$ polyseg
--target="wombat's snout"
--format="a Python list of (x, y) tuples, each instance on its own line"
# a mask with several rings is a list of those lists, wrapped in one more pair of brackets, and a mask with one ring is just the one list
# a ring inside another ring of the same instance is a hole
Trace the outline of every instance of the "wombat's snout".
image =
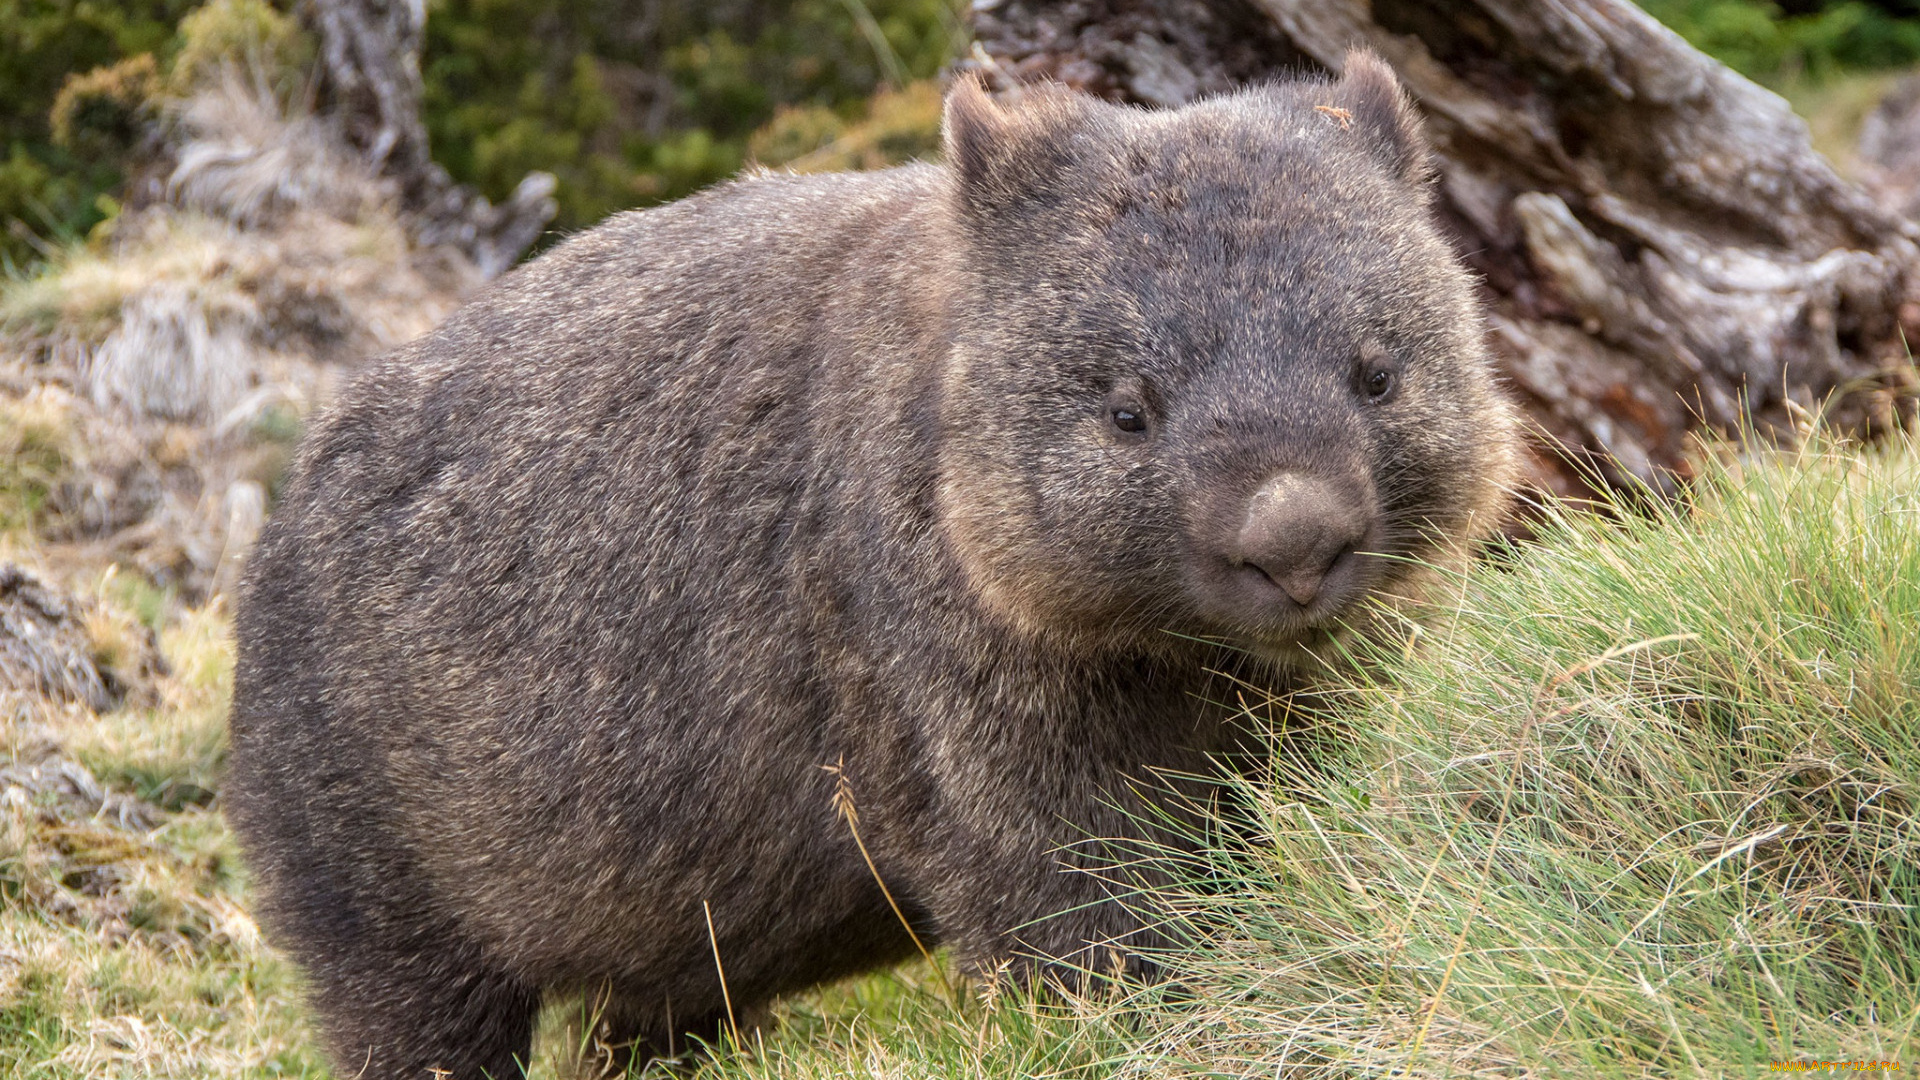
[(1267, 480), (1247, 501), (1245, 514), (1227, 549), (1230, 561), (1248, 570), (1256, 588), (1275, 587), (1302, 608), (1309, 608), (1324, 595), (1331, 603), (1347, 591), (1355, 572), (1356, 555), (1369, 534), (1373, 514), (1363, 500), (1320, 478), (1284, 471)]

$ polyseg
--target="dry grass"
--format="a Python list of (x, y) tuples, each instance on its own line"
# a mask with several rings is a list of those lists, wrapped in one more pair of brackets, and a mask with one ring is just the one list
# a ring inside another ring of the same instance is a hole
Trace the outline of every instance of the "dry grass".
[(160, 584), (199, 600), (233, 584), (308, 410), (327, 397), (352, 363), (407, 341), (436, 325), (481, 280), (477, 267), (449, 249), (416, 246), (395, 209), (392, 185), (344, 150), (325, 124), (283, 104), (267, 78), (230, 65), (215, 70), (173, 108), (174, 167), (165, 185), (168, 200), (123, 214), (91, 242), (59, 253), (33, 278), (0, 283), (0, 450), (11, 451), (0, 468), (0, 533), (35, 536), (43, 559), (63, 570), (122, 563)]
[(1752, 1075), (1786, 1059), (1914, 1061), (1920, 1026), (1920, 632), (1920, 457), (1909, 444), (1884, 454), (1825, 453), (1708, 471), (1698, 507), (1618, 522), (1563, 511), (1550, 520), (1539, 545), (1461, 579), (1456, 602), (1409, 653), (1369, 657), (1385, 679), (1340, 694), (1338, 737), (1281, 758), (1271, 776), (1232, 783), (1245, 815), (1199, 865), (1207, 887), (1184, 901), (1204, 946), (1175, 964), (1211, 999), (1155, 1037), (1157, 1051), (1231, 1075), (1593, 1076)]
[[(213, 805), (224, 747), (224, 716), (232, 662), (226, 615), (217, 603), (194, 611), (165, 607), (160, 641), (170, 674), (148, 674), (148, 702), (103, 711), (15, 691), (0, 701), (0, 960), (0, 1073), (24, 1078), (320, 1075), (288, 966), (265, 947), (248, 915), (232, 842)], [(98, 662), (111, 664), (154, 604), (136, 583), (103, 573), (75, 603), (91, 606)]]
[(309, 116), (286, 116), (265, 89), (233, 75), (199, 92), (180, 106), (178, 162), (168, 182), (169, 201), (121, 217), (102, 241), (62, 252), (39, 276), (0, 289), (0, 322), (14, 350), (36, 360), (68, 361), (76, 384), (100, 407), (143, 417), (229, 428), (264, 398), (307, 400), (324, 391), (328, 366), (388, 350), (436, 325), (480, 279), (476, 269), (445, 249), (415, 249), (393, 206), (391, 186), (338, 146), (324, 125)]

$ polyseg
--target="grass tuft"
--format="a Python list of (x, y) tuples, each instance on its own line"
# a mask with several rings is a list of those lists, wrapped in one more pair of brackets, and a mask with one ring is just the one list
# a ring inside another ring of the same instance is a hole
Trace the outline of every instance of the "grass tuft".
[[(147, 666), (142, 675), (158, 689), (104, 712), (29, 694), (0, 695), (0, 1075), (28, 1080), (74, 1080), (96, 1077), (245, 1077), (326, 1075), (300, 1007), (293, 968), (266, 946), (248, 913), (237, 850), (212, 801), (223, 769), (231, 658), (227, 616), (217, 602), (198, 609), (161, 608), (159, 644), (166, 663)], [(111, 648), (139, 653), (150, 631), (141, 618), (151, 593), (109, 573), (98, 580), (88, 626)]]
[(1920, 461), (1910, 443), (1864, 456), (1818, 451), (1709, 469), (1692, 507), (1606, 517), (1555, 507), (1535, 544), (1459, 579), (1453, 602), (1406, 651), (1373, 647), (1377, 683), (1336, 691), (1340, 736), (1277, 757), (1268, 775), (1231, 781), (1242, 816), (1193, 866), (1180, 905), (1200, 948), (1173, 961), (1200, 1000), (1150, 1040), (1158, 1051), (1215, 1075), (1563, 1076), (1754, 1075), (1786, 1060), (1914, 1060), (1920, 1013), (1920, 643)]

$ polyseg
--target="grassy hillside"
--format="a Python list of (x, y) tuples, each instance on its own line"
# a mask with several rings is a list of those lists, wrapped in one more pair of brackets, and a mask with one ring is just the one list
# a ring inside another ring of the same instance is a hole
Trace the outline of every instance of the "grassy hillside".
[[(1359, 656), (1371, 678), (1295, 702), (1252, 701), (1250, 721), (1291, 731), (1267, 771), (1220, 781), (1227, 818), (1173, 869), (1186, 886), (1159, 899), (1191, 946), (1164, 959), (1175, 981), (1086, 1001), (1042, 999), (913, 964), (784, 1002), (770, 1024), (684, 1062), (698, 1077), (1741, 1076), (1787, 1060), (1920, 1061), (1920, 526), (1920, 453), (1910, 440), (1883, 452), (1830, 451), (1711, 465), (1693, 506), (1645, 516), (1551, 511), (1539, 539), (1457, 579), (1405, 639)], [(311, 116), (188, 75), (242, 41), (278, 49), (277, 71), (297, 72), (311, 45), (263, 0), (220, 0), (175, 29), (182, 5), (0, 4), (0, 135), (0, 226), (0, 262), (38, 261), (0, 284), (0, 368), (0, 623), (26, 611), (4, 564), (19, 563), (51, 585), (72, 683), (0, 691), (0, 1078), (325, 1076), (290, 968), (250, 921), (245, 871), (219, 813), (232, 652), (227, 594), (308, 411), (347, 363), (423, 331), (460, 300), (471, 274), (408, 241), (372, 177), (330, 156)], [(426, 65), (430, 127), (454, 172), (497, 193), (530, 167), (560, 172), (565, 226), (701, 186), (749, 159), (806, 170), (872, 167), (935, 151), (940, 94), (929, 76), (959, 43), (949, 0), (810, 0), (790, 5), (661, 5), (653, 28), (621, 25), (591, 0), (434, 0)], [(1852, 2), (1793, 17), (1757, 0), (1648, 1), (1692, 39), (1794, 96), (1830, 153), (1841, 153), (1886, 75), (1834, 74), (1920, 57), (1920, 31)], [(160, 99), (188, 156), (207, 163), (168, 207), (124, 215), (112, 197), (126, 140), (147, 135)], [(591, 1003), (553, 1003), (531, 1073), (556, 1079), (591, 1071)], [(229, 160), (236, 145), (294, 160), (271, 191)], [(15, 674), (10, 622), (0, 634), (0, 688)], [(103, 66), (54, 107), (68, 73)]]
[[(1691, 509), (1619, 519), (1554, 511), (1540, 540), (1455, 580), (1429, 620), (1403, 644), (1365, 656), (1378, 677), (1325, 694), (1312, 735), (1292, 738), (1265, 774), (1226, 783), (1241, 809), (1182, 871), (1192, 886), (1168, 898), (1195, 946), (1166, 959), (1181, 991), (1079, 1002), (1039, 1002), (1010, 988), (953, 987), (922, 964), (828, 989), (783, 1005), (772, 1024), (691, 1063), (700, 1077), (953, 1076), (1588, 1076), (1759, 1075), (1777, 1061), (1920, 1059), (1920, 612), (1920, 456), (1909, 442), (1884, 453), (1827, 452), (1717, 466)], [(102, 712), (15, 695), (4, 714), (5, 790), (0, 795), (0, 1073), (28, 1077), (319, 1075), (291, 973), (247, 920), (245, 881), (217, 811), (230, 649), (222, 604), (183, 610), (117, 574), (73, 579), (101, 656), (122, 652), (143, 619), (157, 627), (168, 667), (148, 701)], [(572, 1075), (585, 1056), (581, 1002), (552, 1008), (534, 1075)], [(1256, 720), (1282, 721), (1287, 705), (1257, 702)], [(70, 764), (91, 781), (46, 780)]]
[(1223, 847), (1201, 863), (1214, 887), (1187, 900), (1193, 924), (1216, 935), (1189, 968), (1208, 1000), (1153, 1043), (1241, 1075), (1270, 1074), (1278, 1063), (1339, 1063), (1344, 1071), (1415, 1076), (1494, 1073), (1519, 1065), (1556, 1076), (1753, 1075), (1787, 1059), (1904, 1060), (1913, 1067), (1920, 1017), (1920, 631), (1920, 465), (1910, 448), (1892, 455), (1819, 455), (1731, 466), (1704, 485), (1696, 509), (1612, 522), (1586, 515), (1554, 515), (1539, 545), (1470, 575), (1407, 653), (1373, 654), (1386, 678), (1339, 693), (1340, 733), (1262, 780), (1237, 784), (1252, 843)]

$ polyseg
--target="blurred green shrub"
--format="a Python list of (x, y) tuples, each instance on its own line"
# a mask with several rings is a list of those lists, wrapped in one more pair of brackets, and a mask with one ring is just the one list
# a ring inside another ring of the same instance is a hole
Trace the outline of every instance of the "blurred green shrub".
[[(886, 84), (931, 78), (965, 43), (959, 0), (430, 0), (423, 63), (426, 120), (435, 156), (457, 178), (502, 199), (530, 169), (548, 170), (559, 178), (560, 231), (584, 228), (612, 211), (679, 197), (737, 171), (748, 157), (747, 140), (783, 107), (826, 109), (847, 126), (863, 121), (869, 97)], [(312, 55), (312, 44), (289, 15), (292, 0), (216, 0), (197, 9), (193, 0), (0, 0), (0, 272), (36, 261), (51, 247), (77, 242), (111, 214), (138, 125), (156, 115), (156, 94), (181, 94), (228, 63), (254, 62), (283, 79), (285, 92)], [(61, 115), (68, 134), (55, 138), (55, 106), (71, 82)]]
[(911, 159), (932, 159), (939, 155), (943, 97), (937, 81), (930, 79), (911, 83), (901, 89), (884, 88), (871, 98), (862, 116), (851, 120), (824, 106), (784, 106), (747, 141), (751, 160), (770, 167), (783, 167), (798, 172), (823, 172), (881, 168)]
[[(53, 110), (68, 80), (148, 54), (163, 67), (171, 57), (179, 19), (195, 6), (196, 0), (0, 0), (0, 270), (15, 267), (39, 257), (38, 247), (75, 240), (112, 213), (111, 195), (124, 178), (116, 160), (87, 157), (85, 145), (77, 152), (54, 142)], [(78, 118), (92, 140), (95, 98)]]
[(426, 117), (435, 157), (456, 177), (499, 199), (530, 169), (550, 170), (559, 179), (557, 230), (580, 229), (617, 210), (677, 198), (735, 172), (749, 157), (748, 140), (783, 108), (823, 110), (848, 126), (866, 115), (868, 98), (889, 81), (925, 79), (935, 75), (965, 44), (964, 24), (954, 0), (662, 0), (641, 4), (608, 0), (431, 0), (422, 70), (427, 92)]
[(227, 71), (244, 69), (273, 80), (284, 99), (294, 93), (315, 53), (315, 44), (294, 17), (275, 8), (265, 0), (212, 0), (181, 19), (168, 87), (175, 94), (185, 94), (204, 81), (220, 77)]
[(1751, 78), (1770, 82), (1801, 77), (1821, 79), (1846, 71), (1904, 66), (1920, 62), (1920, 4), (1909, 0), (1888, 0), (1871, 4), (1855, 0), (1791, 0), (1783, 5), (1761, 0), (1639, 0), (1642, 8), (1687, 39), (1690, 43)]
[(111, 163), (133, 152), (155, 115), (159, 75), (152, 53), (144, 53), (66, 80), (49, 115), (52, 144), (85, 159)]

